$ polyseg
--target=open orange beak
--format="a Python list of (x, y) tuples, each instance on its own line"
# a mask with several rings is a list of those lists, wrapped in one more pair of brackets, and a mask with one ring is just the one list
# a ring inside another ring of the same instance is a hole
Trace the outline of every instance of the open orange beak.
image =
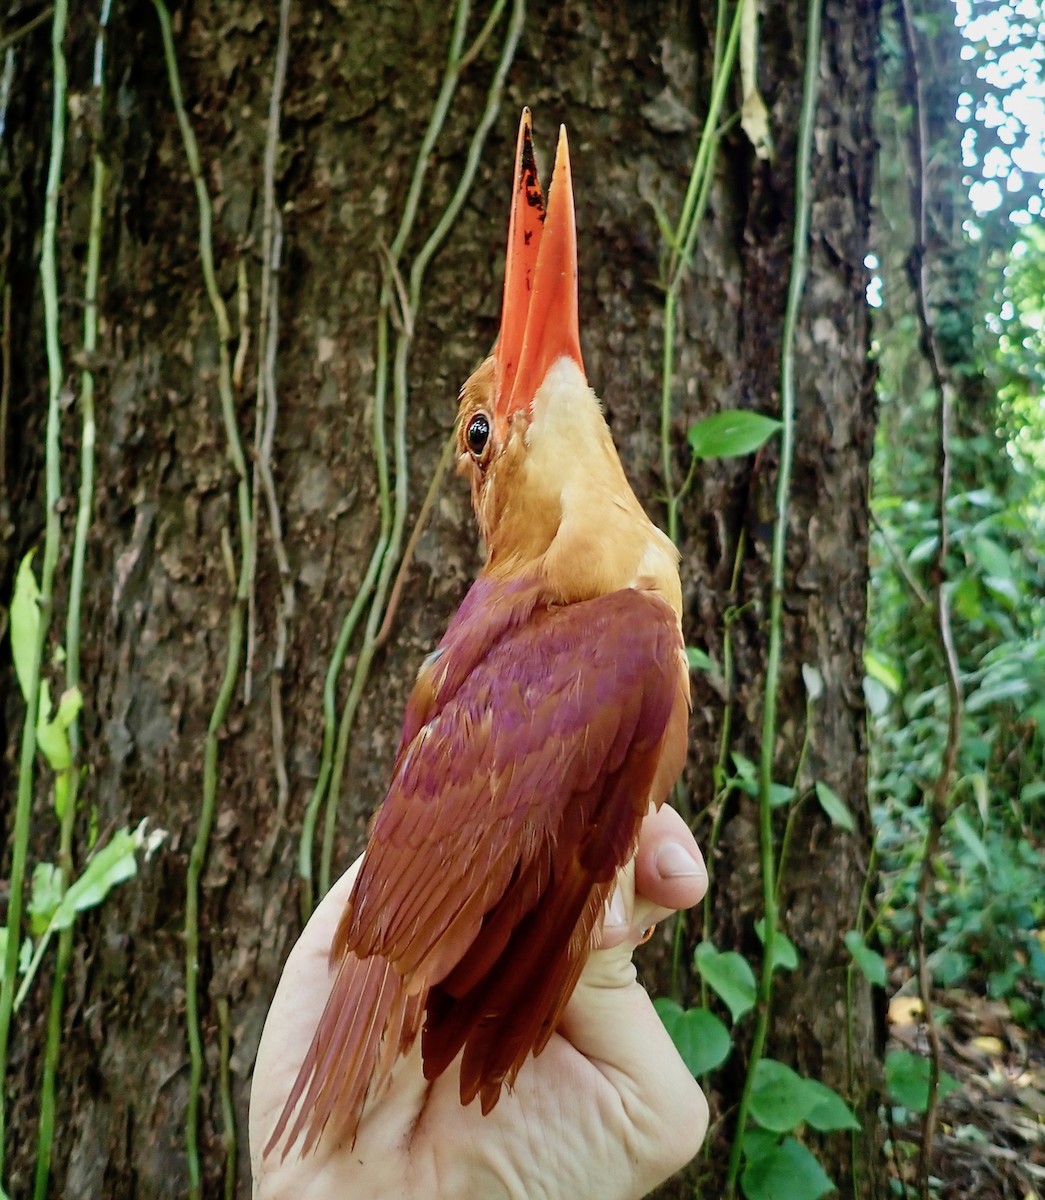
[(524, 109), (519, 128), (504, 284), (501, 327), (495, 351), (495, 414), (503, 422), (514, 412), (529, 405), (553, 363), (565, 355), (573, 359), (583, 372), (579, 335), (576, 219), (566, 131), (561, 125), (546, 213), (533, 150), (530, 109)]

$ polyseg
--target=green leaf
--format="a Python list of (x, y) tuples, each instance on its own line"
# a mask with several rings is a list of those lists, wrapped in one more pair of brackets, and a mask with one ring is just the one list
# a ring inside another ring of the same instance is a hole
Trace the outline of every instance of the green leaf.
[(741, 1187), (747, 1200), (816, 1200), (833, 1190), (835, 1186), (814, 1155), (796, 1140), (788, 1137), (779, 1145), (749, 1162), (742, 1176)]
[(83, 694), (77, 686), (63, 691), (54, 720), (64, 729), (68, 729), (81, 711), (83, 706)]
[(71, 749), (67, 732), (56, 720), (40, 721), (37, 727), (37, 745), (52, 770), (60, 772), (69, 768), (72, 762)]
[(65, 893), (53, 917), (53, 928), (60, 930), (71, 925), (77, 913), (100, 903), (114, 886), (134, 876), (137, 869), (135, 850), (143, 844), (144, 830), (140, 825), (135, 831), (125, 828), (116, 832), (107, 844), (94, 855), (80, 876)]
[(986, 537), (973, 538), (973, 546), (976, 557), (985, 574), (1007, 582), (1012, 583), (1014, 577), (1009, 554), (997, 543)]
[(758, 795), (757, 769), (754, 763), (738, 752), (732, 752), (731, 757), (737, 773), (730, 780), (731, 785), (742, 791), (746, 794), (754, 797)]
[[(797, 949), (789, 937), (778, 929), (774, 934), (773, 969), (781, 968), (789, 970), (795, 969), (798, 964), (798, 954)], [(763, 917), (755, 922), (754, 927), (757, 935), (764, 946), (765, 940), (765, 921)]]
[(948, 503), (948, 507), (958, 506), (963, 502), (978, 507), (988, 509), (996, 508), (998, 504), (997, 497), (988, 489), (982, 488), (954, 495)]
[(1020, 794), (1020, 805), (1027, 805), (1042, 798), (1045, 794), (1045, 780), (1034, 780), (1022, 786)]
[(82, 694), (78, 688), (68, 689), (61, 697), (57, 711), (53, 719), (48, 719), (51, 703), (46, 681), (41, 682), (40, 718), (37, 728), (37, 743), (52, 770), (62, 773), (72, 766), (72, 754), (67, 730), (82, 709), (83, 701)]
[(912, 548), (907, 560), (912, 564), (917, 564), (932, 559), (939, 549), (939, 536), (934, 534), (923, 539)]
[(650, 195), (643, 197), (650, 206), (654, 214), (662, 240), (676, 253), (680, 253), (682, 248), (679, 244), (673, 223), (669, 219), (665, 211), (656, 198)]
[(990, 862), (988, 850), (984, 842), (972, 827), (961, 811), (957, 811), (953, 814), (952, 823), (955, 831), (961, 840), (985, 870), (990, 870)]
[(37, 728), (39, 732), (40, 727), (48, 723), (51, 717), (52, 706), (49, 683), (46, 678), (42, 678), (39, 684), (38, 699), (39, 697)]
[(809, 1086), (809, 1082), (785, 1064), (771, 1059), (760, 1059), (755, 1067), (751, 1090), (749, 1111), (752, 1119), (764, 1128), (779, 1133), (795, 1129), (821, 1101), (821, 1097)]
[(16, 673), (23, 699), (28, 699), (32, 677), (37, 666), (36, 659), (40, 620), (39, 601), (39, 589), (32, 567), (33, 551), (29, 551), (22, 560), (17, 573), (10, 611), (10, 633), (12, 652)]
[[(930, 1063), (928, 1058), (905, 1050), (893, 1050), (886, 1054), (885, 1064), (887, 1088), (890, 1096), (894, 1102), (914, 1112), (924, 1113), (928, 1105)], [(960, 1087), (959, 1081), (947, 1072), (941, 1070), (938, 1083), (938, 1098), (942, 1100)]]
[(970, 971), (973, 963), (971, 956), (955, 950), (942, 950), (933, 954), (931, 961), (931, 969), (933, 978), (943, 987), (953, 987), (958, 985), (966, 978)]
[(1007, 578), (990, 575), (984, 577), (984, 584), (992, 593), (1006, 601), (1010, 609), (1014, 609), (1021, 601), (1021, 593), (1015, 582)]
[(687, 436), (695, 456), (699, 459), (734, 457), (752, 453), (765, 443), (781, 426), (781, 422), (758, 413), (745, 410), (729, 410), (712, 415), (697, 422), (689, 428)]
[(833, 824), (851, 833), (855, 833), (855, 824), (853, 816), (845, 803), (830, 786), (818, 780), (815, 785), (815, 792), (822, 808)]
[(871, 651), (865, 649), (863, 657), (865, 672), (868, 677), (875, 679), (894, 695), (898, 695), (902, 688), (902, 677), (895, 667)]
[(70, 770), (58, 771), (55, 777), (54, 788), (54, 804), (55, 814), (59, 822), (63, 820), (67, 808), (70, 789)]
[(753, 1125), (747, 1128), (742, 1139), (742, 1151), (748, 1165), (773, 1153), (778, 1149), (781, 1140), (778, 1135)]
[(694, 965), (703, 979), (729, 1008), (733, 1023), (756, 1005), (757, 987), (754, 973), (749, 963), (739, 953), (732, 951), (719, 953), (711, 943), (705, 942), (697, 946), (694, 956)]
[(998, 702), (1010, 700), (1026, 695), (1031, 689), (1030, 681), (1025, 678), (1019, 677), (989, 682), (974, 690), (967, 699), (966, 710), (970, 713), (977, 712)]
[(728, 1057), (733, 1047), (729, 1030), (715, 1015), (702, 1008), (684, 1009), (670, 998), (662, 997), (654, 1000), (654, 1006), (687, 1067), (695, 1077), (705, 1074), (723, 1063)]
[(739, 776), (750, 781), (755, 781), (757, 774), (757, 769), (754, 763), (743, 755), (738, 752), (733, 752), (731, 756)]
[(696, 647), (686, 646), (686, 653), (688, 665), (691, 670), (712, 671), (716, 669), (713, 661), (709, 655), (704, 651)]
[(955, 611), (965, 620), (970, 622), (979, 619), (983, 606), (983, 590), (979, 580), (975, 575), (969, 575), (956, 585), (951, 595)]
[(850, 930), (844, 936), (844, 941), (856, 965), (868, 981), (874, 986), (885, 987), (887, 975), (885, 960), (879, 953), (868, 947), (862, 934), (856, 930)]
[(769, 804), (771, 808), (777, 808), (787, 804), (795, 797), (795, 790), (793, 787), (773, 782), (771, 782), (769, 788)]
[(972, 789), (981, 822), (985, 828), (989, 817), (990, 796), (986, 776), (981, 772), (975, 772), (969, 776), (969, 782)]
[(63, 884), (59, 868), (51, 863), (41, 862), (33, 870), (31, 895), (27, 905), (31, 931), (34, 936), (40, 936), (47, 928), (62, 899)]
[(806, 1117), (808, 1125), (822, 1132), (859, 1129), (860, 1124), (851, 1109), (837, 1092), (818, 1080), (809, 1079), (805, 1082), (820, 1099)]

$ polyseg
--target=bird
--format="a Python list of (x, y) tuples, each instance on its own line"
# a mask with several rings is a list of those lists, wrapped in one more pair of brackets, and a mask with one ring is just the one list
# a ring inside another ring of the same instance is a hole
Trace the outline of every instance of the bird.
[(650, 519), (630, 486), (582, 360), (579, 326), (577, 226), (566, 128), (560, 128), (547, 205), (538, 176), (530, 110), (523, 109), (517, 140), (500, 328), (493, 351), (462, 387), (455, 431), (458, 468), (467, 478), (486, 561), (437, 646), (422, 663), (409, 698), (388, 792), (374, 819), (360, 869), (330, 948), (333, 990), (264, 1153), (297, 1145), (307, 1155), (328, 1128), (352, 1145), (368, 1102), (376, 1102), (397, 1061), (420, 1039), (424, 1077), (433, 1081), (459, 1061), (461, 1104), (479, 1101), (484, 1115), (551, 1038), (586, 962), (621, 869), (631, 860), (648, 806), (662, 804), (684, 767), (690, 699), (683, 635), (679, 556), (673, 543)]

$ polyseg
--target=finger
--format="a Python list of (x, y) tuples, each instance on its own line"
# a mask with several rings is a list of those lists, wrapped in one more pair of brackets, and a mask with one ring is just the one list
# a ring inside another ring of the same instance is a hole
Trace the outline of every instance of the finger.
[(601, 950), (628, 943), (633, 946), (645, 939), (652, 927), (679, 909), (691, 907), (702, 899), (707, 889), (707, 874), (703, 859), (691, 832), (679, 814), (667, 804), (659, 810), (652, 809), (642, 823), (636, 858), (618, 874), (618, 885), (609, 903), (597, 945)]
[(685, 1164), (698, 1150), (708, 1126), (708, 1107), (702, 1091), (682, 1061), (644, 989), (636, 981), (632, 952), (641, 935), (640, 924), (650, 925), (678, 909), (698, 903), (707, 890), (707, 872), (695, 841), (682, 818), (666, 805), (643, 821), (636, 859), (621, 872), (618, 893), (627, 919), (623, 925), (613, 925), (613, 901), (603, 933), (603, 948), (591, 953), (564, 1014), (559, 1031), (625, 1096), (637, 1143), (646, 1143), (636, 1156), (649, 1172), (647, 1190)]
[(643, 1194), (684, 1165), (696, 1153), (708, 1127), (708, 1108), (703, 1092), (679, 1055), (645, 990), (635, 980), (629, 945), (592, 953), (560, 1023), (559, 1032), (608, 1080), (623, 1099), (630, 1125), (634, 1160), (647, 1174), (635, 1195)]
[(641, 935), (633, 929), (633, 920), (635, 905), (635, 863), (632, 859), (617, 873), (617, 881), (606, 908), (601, 928), (596, 938), (595, 945), (597, 949), (604, 950), (627, 943), (633, 946)]
[(702, 900), (707, 890), (708, 876), (702, 855), (690, 830), (678, 812), (668, 805), (664, 805), (643, 821), (635, 867), (635, 893), (659, 909), (673, 911), (691, 907)]

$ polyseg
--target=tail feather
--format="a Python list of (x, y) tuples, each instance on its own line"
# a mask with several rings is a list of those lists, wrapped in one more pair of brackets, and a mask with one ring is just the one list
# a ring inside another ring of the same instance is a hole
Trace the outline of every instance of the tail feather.
[(375, 956), (363, 960), (351, 954), (343, 959), (312, 1041), (264, 1153), (268, 1155), (282, 1142), (282, 1157), (303, 1137), (302, 1154), (308, 1154), (333, 1118), (341, 1137), (354, 1140), (368, 1095), (382, 1089), (398, 1056), (410, 1049), (419, 1031), (426, 996), (408, 996), (401, 977), (385, 959)]
[[(461, 1100), (465, 1104), (478, 1094), (484, 1114), (490, 1111), (499, 1099), (502, 1083), (512, 1084), (525, 1061), (545, 1048), (575, 987), (590, 951), (590, 933), (602, 905), (588, 902), (590, 886), (581, 878), (573, 896), (563, 896), (564, 913), (539, 931), (533, 930), (519, 954), (505, 956), (482, 986), (493, 996), (497, 1020), (468, 1037), (464, 1049), (461, 1071)], [(586, 925), (584, 943), (572, 936), (581, 924)]]
[(447, 977), (448, 988), (434, 986), (428, 1000), (428, 1018), (421, 1036), (425, 1078), (436, 1078), (462, 1050), (460, 1100), (466, 1104), (479, 1095), (484, 1114), (494, 1106), (504, 1083), (511, 1085), (528, 1056), (544, 1048), (559, 1019), (587, 959), (592, 929), (613, 881), (593, 887), (587, 874), (575, 866), (557, 886), (554, 903), (531, 911), (519, 921), (503, 953), (499, 954), (482, 977), (475, 978), (469, 970), (462, 971), (462, 979), (472, 985), (466, 990), (458, 988), (456, 976)]

